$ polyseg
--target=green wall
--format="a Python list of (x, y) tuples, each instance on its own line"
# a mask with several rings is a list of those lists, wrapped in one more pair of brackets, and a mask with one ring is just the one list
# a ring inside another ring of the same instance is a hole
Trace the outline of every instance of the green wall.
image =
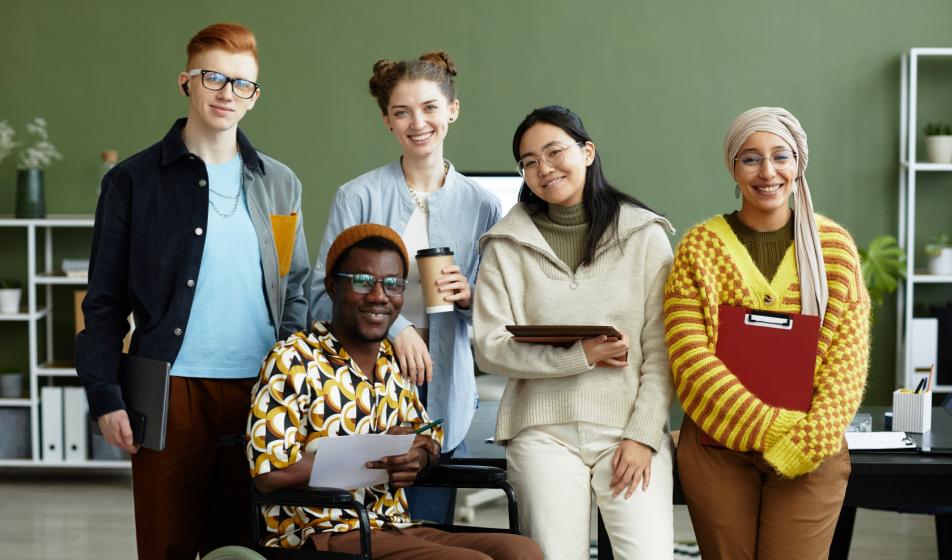
[[(93, 212), (102, 149), (116, 148), (123, 158), (155, 142), (186, 109), (175, 80), (185, 63), (184, 46), (198, 28), (222, 19), (242, 22), (255, 29), (261, 50), (263, 97), (242, 124), (258, 147), (293, 167), (304, 182), (306, 227), (312, 250), (317, 247), (334, 188), (351, 177), (396, 158), (399, 149), (383, 127), (366, 87), (372, 63), (379, 58), (409, 57), (433, 49), (447, 49), (458, 62), (462, 112), (448, 139), (447, 156), (462, 170), (495, 171), (513, 168), (508, 146), (516, 123), (533, 107), (557, 102), (578, 111), (596, 140), (610, 180), (667, 214), (680, 231), (710, 215), (734, 209), (733, 185), (722, 164), (721, 141), (730, 119), (754, 105), (783, 105), (799, 117), (811, 139), (810, 180), (817, 210), (844, 224), (862, 246), (876, 235), (897, 230), (899, 52), (914, 46), (952, 46), (952, 4), (947, 0), (804, 0), (784, 3), (759, 1), (595, 2), (481, 0), (472, 2), (302, 1), (162, 2), (5, 0), (0, 11), (0, 54), (3, 58), (0, 115), (19, 128), (34, 115), (48, 118), (52, 138), (66, 158), (47, 173), (49, 212)], [(885, 403), (893, 384), (895, 303), (891, 300), (878, 312), (874, 338), (874, 362), (867, 403)], [(949, 227), (948, 177), (932, 177), (929, 187), (932, 228)], [(9, 160), (0, 164), (0, 213), (13, 211), (14, 164)], [(924, 107), (932, 119), (952, 120), (952, 96)], [(945, 66), (942, 77), (928, 82), (943, 92), (951, 91), (952, 66)], [(16, 263), (21, 244), (3, 250)]]

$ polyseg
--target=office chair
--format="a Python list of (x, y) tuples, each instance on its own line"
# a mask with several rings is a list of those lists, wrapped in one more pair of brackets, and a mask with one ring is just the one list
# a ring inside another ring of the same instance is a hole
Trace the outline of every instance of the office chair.
[[(289, 489), (265, 494), (256, 490), (252, 481), (252, 524), (251, 530), (254, 542), (260, 542), (263, 535), (260, 505), (273, 505), (322, 508), (326, 507), (354, 509), (360, 521), (361, 553), (352, 554), (305, 549), (285, 549), (256, 545), (252, 549), (235, 546), (222, 547), (209, 553), (202, 560), (371, 560), (372, 556), (369, 522), (366, 509), (362, 503), (357, 502), (349, 491), (337, 488), (323, 488), (306, 487)], [(505, 471), (499, 468), (479, 465), (439, 464), (414, 484), (418, 487), (491, 488), (502, 490), (507, 497), (509, 529), (495, 529), (454, 525), (426, 524), (427, 526), (450, 532), (504, 532), (519, 534), (518, 519), (518, 508), (514, 491), (507, 481)]]

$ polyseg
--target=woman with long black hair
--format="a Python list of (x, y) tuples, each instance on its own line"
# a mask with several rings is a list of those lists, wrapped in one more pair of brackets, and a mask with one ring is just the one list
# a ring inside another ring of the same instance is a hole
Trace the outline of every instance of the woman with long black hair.
[[(578, 116), (561, 106), (549, 106), (532, 111), (514, 132), (513, 154), (524, 181), (518, 205), (481, 239), (482, 262), (478, 278), (474, 317), (476, 359), (481, 369), (510, 377), (497, 416), (496, 441), (506, 444), (509, 476), (521, 499), (520, 527), (541, 545), (546, 558), (589, 558), (591, 496), (593, 492), (617, 558), (672, 558), (672, 442), (666, 426), (673, 392), (664, 337), (661, 297), (673, 256), (666, 233), (673, 231), (668, 221), (605, 181), (598, 151)], [(597, 336), (563, 347), (515, 342), (505, 327), (509, 325), (560, 324), (611, 325), (623, 335), (619, 340)]]

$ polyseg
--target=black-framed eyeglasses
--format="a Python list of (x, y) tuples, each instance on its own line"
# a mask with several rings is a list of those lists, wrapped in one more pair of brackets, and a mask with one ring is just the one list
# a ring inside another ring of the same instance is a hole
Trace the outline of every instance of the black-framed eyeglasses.
[(762, 168), (764, 161), (770, 160), (775, 169), (784, 170), (794, 166), (797, 154), (791, 150), (780, 150), (767, 157), (765, 157), (757, 153), (747, 153), (735, 158), (734, 161), (741, 164), (745, 171), (752, 172), (758, 171)]
[(407, 283), (405, 279), (393, 276), (378, 278), (370, 274), (360, 273), (336, 273), (337, 276), (350, 279), (351, 287), (356, 293), (366, 294), (371, 292), (377, 283), (381, 283), (385, 294), (389, 296), (397, 296), (403, 294)]
[[(562, 160), (566, 150), (573, 145), (554, 144), (544, 149), (541, 157), (534, 155), (527, 156), (517, 162), (517, 171), (524, 179), (527, 172), (537, 169), (540, 163), (540, 159), (551, 167), (559, 164)], [(582, 146), (587, 142), (575, 142), (574, 146)]]
[(202, 85), (207, 89), (211, 91), (220, 91), (230, 83), (234, 94), (240, 98), (247, 99), (251, 99), (260, 88), (257, 83), (249, 80), (238, 78), (232, 78), (216, 71), (204, 69), (194, 69), (186, 72), (191, 78), (200, 74), (202, 78)]

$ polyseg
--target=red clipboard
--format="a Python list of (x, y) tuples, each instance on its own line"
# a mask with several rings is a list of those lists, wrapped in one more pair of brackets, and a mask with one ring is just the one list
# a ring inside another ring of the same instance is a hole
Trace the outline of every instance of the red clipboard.
[[(820, 320), (818, 316), (756, 310), (728, 305), (719, 305), (718, 336), (715, 354), (749, 391), (767, 404), (791, 410), (808, 411), (812, 402), (814, 372), (816, 365)], [(715, 440), (706, 434), (702, 434), (702, 444), (720, 446)]]

